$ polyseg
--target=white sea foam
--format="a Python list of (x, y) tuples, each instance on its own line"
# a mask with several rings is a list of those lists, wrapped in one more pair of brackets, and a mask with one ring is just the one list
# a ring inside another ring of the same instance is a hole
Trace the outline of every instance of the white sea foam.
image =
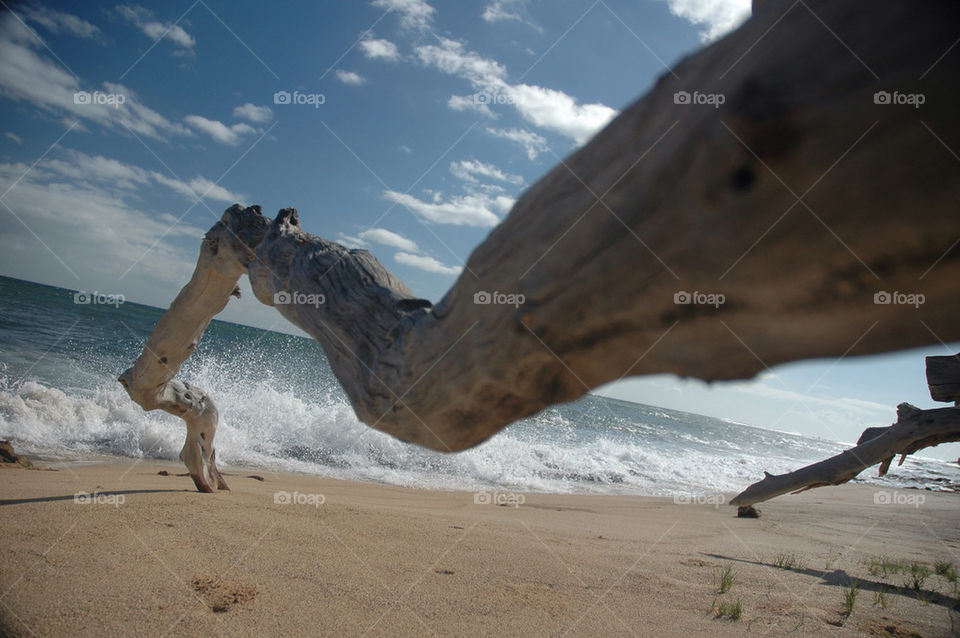
[[(406, 444), (360, 423), (335, 385), (306, 396), (269, 379), (256, 382), (236, 380), (210, 359), (193, 368), (190, 380), (209, 391), (220, 407), (221, 421), (216, 438), (218, 458), (224, 465), (253, 465), (268, 471), (297, 471), (333, 477), (439, 489), (501, 489), (553, 492), (627, 493), (657, 495), (694, 494), (738, 491), (767, 472), (780, 473), (821, 458), (826, 448), (840, 449), (839, 445), (729, 424), (700, 416), (700, 426), (683, 422), (683, 413), (603, 404), (604, 398), (590, 397), (591, 404), (556, 407), (513, 425), (481, 446), (458, 454), (442, 454)], [(10, 385), (4, 378), (0, 384), (0, 438), (10, 438), (23, 452), (76, 460), (98, 453), (176, 460), (183, 442), (184, 428), (181, 420), (158, 411), (147, 413), (131, 402), (119, 384), (105, 381), (94, 389), (63, 390), (30, 381)], [(934, 461), (911, 461), (889, 485), (916, 474), (956, 477), (955, 469)], [(591, 417), (575, 422), (585, 410)], [(725, 427), (730, 435), (718, 437)]]

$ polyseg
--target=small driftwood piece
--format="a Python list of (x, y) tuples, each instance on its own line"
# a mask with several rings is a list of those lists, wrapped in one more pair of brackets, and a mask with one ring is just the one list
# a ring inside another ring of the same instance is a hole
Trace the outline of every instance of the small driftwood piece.
[(894, 457), (900, 455), (898, 466), (902, 464), (906, 456), (924, 448), (943, 443), (960, 441), (960, 408), (953, 407), (924, 410), (903, 402), (897, 408), (897, 421), (889, 427), (865, 429), (856, 446), (828, 459), (786, 474), (778, 475), (765, 474), (764, 479), (750, 486), (728, 503), (734, 506), (745, 506), (765, 501), (786, 493), (796, 493), (818, 487), (842, 484), (852, 479), (868, 467), (880, 463), (879, 476), (885, 476)]
[[(270, 220), (254, 208), (231, 207), (207, 235), (193, 278), (164, 316), (137, 363), (121, 377), (132, 398), (146, 409), (160, 408), (184, 417), (189, 430), (182, 457), (201, 490), (219, 484), (212, 441), (217, 415), (208, 395), (173, 378), (212, 316), (225, 306), (240, 274), (248, 273), (255, 295), (319, 341), (360, 420), (399, 438), (438, 450), (457, 451), (478, 444), (514, 421), (629, 374), (672, 373), (709, 380), (748, 378), (777, 363), (807, 358), (884, 352), (960, 338), (956, 201), (960, 201), (957, 165), (937, 139), (957, 140), (956, 91), (960, 55), (944, 55), (956, 38), (960, 4), (813, 0), (800, 4), (767, 0), (740, 29), (683, 61), (597, 135), (526, 191), (505, 220), (473, 252), (454, 286), (436, 306), (417, 298), (367, 251), (351, 250), (303, 231), (293, 208)], [(921, 293), (924, 305), (875, 305), (873, 296), (882, 290)], [(878, 90), (925, 94), (922, 109), (876, 102)], [(681, 290), (723, 294), (724, 304), (676, 303)], [(720, 106), (677, 100), (681, 93), (725, 96)], [(496, 293), (526, 300), (521, 305), (476, 303)]]

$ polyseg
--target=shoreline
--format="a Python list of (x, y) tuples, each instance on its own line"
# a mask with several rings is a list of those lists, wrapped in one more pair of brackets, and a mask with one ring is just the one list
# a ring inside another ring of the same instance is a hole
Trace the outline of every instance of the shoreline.
[[(716, 497), (722, 495), (728, 499), (755, 481), (759, 481), (763, 476), (755, 477), (736, 490), (721, 490), (706, 486), (677, 491), (667, 494), (649, 494), (624, 488), (628, 491), (618, 491), (614, 484), (602, 484), (610, 491), (552, 491), (524, 488), (496, 486), (452, 487), (395, 483), (371, 478), (351, 477), (346, 478), (293, 469), (272, 469), (265, 465), (242, 464), (236, 465), (220, 463), (221, 473), (228, 478), (243, 474), (262, 474), (285, 475), (366, 485), (449, 493), (506, 492), (517, 494), (548, 495), (614, 496), (668, 499), (703, 496)], [(66, 468), (102, 465), (140, 465), (147, 464), (165, 467), (172, 474), (186, 476), (186, 468), (180, 460), (128, 456), (96, 452), (77, 457), (61, 458), (54, 455), (34, 454), (19, 454), (20, 458), (25, 459), (35, 465), (55, 468)], [(875, 468), (869, 468), (846, 484), (889, 490), (913, 490), (927, 493), (960, 494), (960, 482), (931, 474), (919, 477), (906, 477), (898, 475), (896, 466), (885, 478), (874, 475)], [(932, 458), (910, 456), (907, 461), (915, 459), (943, 464), (950, 469), (954, 469), (954, 463)], [(936, 485), (941, 489), (903, 483), (924, 483)]]
[[(0, 468), (0, 629), (3, 635), (364, 635), (662, 635), (666, 636), (768, 634), (880, 635), (889, 626), (895, 635), (947, 636), (960, 621), (957, 593), (940, 576), (929, 576), (917, 592), (899, 589), (903, 575), (873, 576), (868, 565), (880, 557), (932, 565), (960, 553), (960, 532), (955, 523), (957, 501), (948, 493), (904, 491), (901, 496), (924, 496), (924, 503), (874, 503), (878, 486), (852, 485), (820, 489), (760, 504), (761, 519), (737, 519), (733, 507), (675, 503), (670, 497), (524, 493), (523, 503), (478, 503), (473, 492), (430, 490), (230, 467), (230, 492), (198, 494), (178, 462), (145, 460), (137, 463), (100, 463), (43, 470)], [(843, 618), (843, 588), (852, 578), (862, 585), (852, 615)], [(714, 579), (728, 565), (735, 577), (730, 592), (717, 596)], [(740, 619), (716, 618), (717, 604), (740, 602)], [(881, 587), (888, 606), (873, 604)]]

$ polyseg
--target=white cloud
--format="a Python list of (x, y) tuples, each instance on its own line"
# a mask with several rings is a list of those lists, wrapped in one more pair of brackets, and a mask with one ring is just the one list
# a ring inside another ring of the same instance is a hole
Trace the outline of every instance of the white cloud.
[(412, 154), (412, 149), (408, 146), (404, 144), (401, 144), (398, 148), (400, 151), (406, 154)]
[(751, 0), (667, 0), (670, 12), (677, 16), (687, 20), (695, 26), (703, 27), (700, 33), (701, 41), (708, 42), (714, 40), (739, 26), (751, 15)]
[(371, 38), (362, 39), (358, 46), (366, 57), (370, 59), (376, 59), (390, 61), (396, 61), (400, 58), (398, 47), (391, 40)]
[(516, 4), (511, 2), (503, 0), (494, 0), (485, 7), (482, 17), (484, 20), (491, 23), (499, 21), (521, 21), (522, 18), (511, 5)]
[(251, 103), (246, 103), (242, 105), (235, 107), (233, 111), (233, 117), (240, 118), (256, 123), (266, 123), (273, 119), (273, 110), (267, 106), (258, 106)]
[(93, 39), (99, 39), (102, 35), (100, 29), (94, 25), (74, 15), (57, 11), (38, 5), (27, 5), (18, 9), (24, 20), (40, 25), (49, 31), (58, 34), (62, 32), (82, 38)]
[(401, 26), (412, 29), (422, 30), (429, 27), (436, 10), (424, 0), (374, 0), (371, 4), (375, 7), (384, 9), (398, 13), (400, 17)]
[(49, 157), (38, 163), (37, 168), (42, 171), (54, 173), (83, 182), (105, 182), (118, 189), (132, 189), (139, 185), (148, 184), (151, 180), (150, 172), (134, 166), (125, 164), (117, 160), (100, 156), (92, 156), (70, 149), (63, 149), (57, 157)]
[(426, 271), (440, 274), (455, 275), (459, 274), (463, 269), (458, 266), (449, 266), (429, 256), (412, 254), (404, 252), (397, 252), (394, 256), (394, 260), (399, 263)]
[(241, 202), (248, 198), (244, 195), (234, 193), (202, 176), (197, 176), (188, 182), (184, 182), (154, 171), (150, 171), (103, 156), (93, 156), (71, 149), (61, 149), (57, 156), (44, 158), (34, 167), (45, 177), (53, 179), (57, 176), (69, 178), (85, 184), (98, 184), (102, 187), (108, 187), (115, 192), (132, 190), (153, 183), (165, 186), (189, 199), (202, 198), (230, 203)]
[(460, 160), (462, 161), (450, 163), (450, 170), (453, 175), (470, 183), (476, 183), (479, 181), (476, 176), (484, 177), (512, 184), (519, 185), (523, 183), (523, 179), (520, 175), (509, 174), (504, 172), (496, 166), (475, 160)]
[(368, 248), (369, 244), (361, 238), (343, 234), (344, 233), (339, 233), (337, 242), (346, 247), (353, 249)]
[(484, 9), (482, 16), (483, 20), (491, 24), (496, 22), (509, 21), (517, 21), (527, 25), (542, 33), (543, 29), (523, 17), (522, 13), (525, 13), (525, 6), (528, 0), (492, 0)]
[(22, 142), (21, 138), (12, 132), (4, 132), (4, 136), (12, 140), (18, 144), (18, 145), (23, 143)]
[(494, 90), (504, 86), (507, 73), (506, 68), (495, 60), (483, 57), (473, 51), (466, 51), (462, 42), (446, 38), (440, 38), (440, 45), (424, 45), (416, 48), (417, 57), (426, 65), (432, 66), (445, 73), (461, 77), (469, 81), (479, 90)]
[(198, 176), (187, 182), (176, 180), (155, 172), (151, 174), (154, 179), (190, 199), (209, 199), (226, 203), (240, 203), (248, 199), (243, 195), (234, 193), (208, 179)]
[[(507, 70), (497, 61), (466, 50), (462, 42), (442, 38), (439, 45), (425, 45), (417, 48), (416, 52), (420, 61), (441, 71), (467, 80), (482, 98), (484, 106), (509, 105), (516, 109), (522, 117), (535, 126), (555, 132), (572, 139), (579, 145), (584, 143), (594, 134), (616, 116), (617, 111), (601, 103), (579, 104), (575, 98), (559, 90), (524, 84), (511, 84), (506, 80)], [(470, 108), (463, 98), (457, 97), (447, 103), (454, 111)]]
[(535, 133), (526, 130), (514, 128), (508, 129), (502, 129), (486, 128), (487, 132), (495, 137), (507, 139), (516, 143), (523, 147), (527, 154), (530, 160), (535, 160), (540, 153), (549, 150), (545, 138)]
[(458, 111), (476, 111), (487, 117), (495, 120), (498, 116), (484, 103), (478, 102), (475, 95), (463, 96), (452, 95), (448, 100), (447, 105), (451, 110)]
[(136, 6), (118, 6), (117, 10), (123, 17), (136, 26), (146, 35), (153, 40), (165, 39), (191, 52), (196, 43), (195, 39), (191, 36), (178, 24), (157, 21), (153, 19), (152, 13), (142, 7)]
[[(72, 282), (78, 288), (102, 285), (101, 290), (118, 290), (120, 284), (131, 290), (151, 289), (169, 291), (189, 278), (195, 260), (196, 246), (204, 231), (187, 220), (171, 222), (183, 212), (176, 208), (176, 216), (145, 211), (130, 202), (140, 200), (136, 193), (120, 188), (106, 177), (112, 174), (142, 175), (146, 172), (136, 167), (127, 167), (106, 158), (97, 169), (90, 169), (82, 163), (84, 154), (66, 155), (64, 162), (74, 164), (75, 172), (87, 172), (96, 179), (80, 179), (47, 169), (42, 161), (30, 172), (23, 164), (0, 164), (0, 190), (9, 190), (3, 202), (23, 223), (8, 217), (7, 231), (0, 238), (0, 251), (11, 269), (33, 274), (35, 278)], [(214, 220), (203, 210), (200, 223), (206, 226)], [(132, 266), (130, 279), (119, 280), (119, 276)], [(11, 215), (6, 208), (0, 207), (1, 215)], [(67, 268), (80, 278), (75, 280)]]
[(773, 387), (766, 382), (770, 379), (776, 379), (776, 374), (768, 375), (762, 375), (761, 380), (750, 382), (730, 382), (729, 387), (738, 392), (768, 398), (772, 398), (799, 405), (815, 406), (820, 409), (842, 410), (846, 412), (862, 415), (873, 415), (879, 412), (884, 415), (889, 414), (890, 406), (870, 401), (845, 397), (828, 397), (797, 392), (785, 386)]
[[(68, 121), (77, 118), (95, 122), (103, 126), (123, 130), (125, 126), (138, 135), (165, 140), (168, 135), (193, 135), (186, 127), (168, 120), (142, 103), (135, 92), (120, 84), (104, 82), (99, 92), (88, 88), (88, 96), (113, 96), (112, 103), (78, 100), (81, 89), (78, 79), (38, 51), (43, 46), (33, 34), (10, 14), (0, 17), (0, 76), (0, 94), (11, 99), (28, 102), (42, 110), (61, 115), (65, 113), (71, 116)], [(122, 96), (123, 103), (119, 104), (118, 96)]]
[(201, 116), (195, 115), (188, 115), (184, 119), (188, 124), (219, 142), (230, 145), (235, 145), (239, 144), (243, 136), (255, 132), (254, 128), (244, 123), (239, 123), (229, 126), (215, 120), (211, 120)]
[(361, 232), (358, 236), (363, 240), (367, 240), (398, 249), (409, 253), (419, 252), (419, 248), (417, 244), (411, 240), (401, 235), (385, 229), (379, 228), (374, 228)]
[(441, 274), (457, 274), (461, 271), (460, 267), (446, 265), (434, 258), (423, 254), (417, 243), (397, 233), (381, 228), (372, 228), (362, 232), (356, 237), (351, 236), (340, 233), (338, 242), (350, 248), (368, 248), (370, 242), (394, 248), (398, 250), (394, 255), (394, 260), (399, 263), (429, 272)]
[(521, 84), (507, 87), (504, 92), (514, 100), (516, 107), (527, 120), (538, 127), (557, 132), (571, 138), (579, 145), (584, 143), (613, 119), (617, 115), (617, 111), (601, 103), (578, 104), (574, 98), (561, 91), (532, 85)]
[(496, 210), (502, 213), (509, 211), (515, 200), (504, 195), (471, 194), (453, 197), (446, 201), (438, 197), (432, 202), (426, 202), (408, 194), (392, 191), (384, 191), (384, 197), (388, 200), (403, 205), (427, 221), (440, 224), (461, 225), (479, 227), (492, 227), (498, 224), (501, 219), (493, 212)]
[(362, 85), (366, 83), (366, 79), (357, 73), (352, 71), (338, 70), (334, 73), (338, 79), (345, 84), (349, 85), (358, 86)]

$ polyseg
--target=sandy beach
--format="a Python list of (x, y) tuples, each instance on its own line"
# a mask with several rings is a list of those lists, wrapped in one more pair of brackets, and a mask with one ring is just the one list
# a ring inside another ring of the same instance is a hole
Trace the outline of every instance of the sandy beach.
[[(144, 635), (207, 636), (469, 636), (895, 635), (948, 636), (960, 626), (956, 593), (938, 575), (927, 578), (918, 595), (898, 589), (905, 575), (871, 576), (866, 564), (880, 556), (909, 561), (954, 560), (960, 546), (956, 494), (887, 490), (894, 504), (874, 504), (878, 488), (862, 485), (822, 489), (764, 504), (761, 519), (737, 519), (731, 507), (674, 503), (671, 498), (529, 494), (480, 496), (466, 492), (436, 492), (228, 468), (231, 492), (198, 494), (177, 463), (126, 461), (76, 466), (54, 465), (54, 471), (6, 467), (0, 475), (0, 609), (4, 636)], [(862, 585), (851, 616), (844, 618), (842, 587), (853, 576)], [(742, 603), (740, 619), (717, 618), (715, 600)], [(729, 565), (735, 578), (729, 591), (717, 598), (717, 573)], [(875, 603), (878, 590), (883, 591), (885, 608)], [(904, 502), (922, 494), (923, 504)]]

